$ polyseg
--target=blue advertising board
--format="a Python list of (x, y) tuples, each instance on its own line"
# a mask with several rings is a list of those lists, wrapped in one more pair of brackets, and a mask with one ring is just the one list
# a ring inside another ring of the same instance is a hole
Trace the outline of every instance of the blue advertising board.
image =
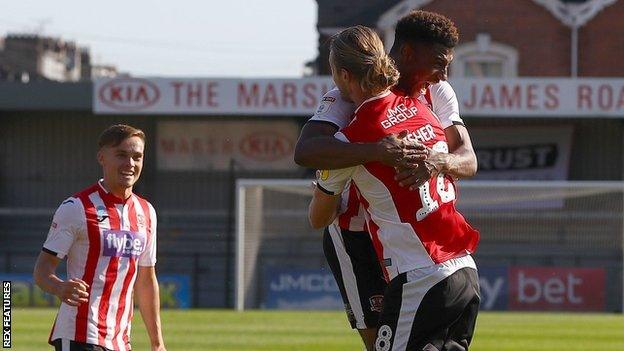
[(504, 266), (479, 266), (478, 269), (481, 294), (481, 301), (480, 310), (508, 310), (508, 305), (509, 286), (508, 277), (508, 267)]
[[(34, 283), (32, 275), (28, 274), (8, 274), (0, 273), (0, 281), (12, 281), (11, 288), (12, 292), (11, 299), (13, 306), (18, 307), (54, 307), (60, 304), (59, 300), (55, 297), (43, 291)], [(161, 306), (165, 308), (189, 308), (191, 303), (190, 292), (190, 280), (188, 275), (163, 274), (158, 276), (160, 291)]]
[(308, 309), (312, 310), (321, 309), (343, 309), (343, 303), (339, 290), (331, 271), (320, 269), (304, 269), (273, 267), (268, 267), (264, 269), (263, 290), (264, 293), (262, 307), (272, 309)]
[(160, 289), (160, 297), (161, 307), (166, 308), (187, 308), (191, 307), (191, 296), (190, 279), (188, 275), (180, 274), (160, 274), (157, 276)]
[[(264, 290), (263, 307), (273, 309), (340, 309), (344, 306), (333, 276), (329, 270), (315, 269), (299, 269), (275, 267), (267, 267), (264, 272)], [(482, 298), (481, 309), (486, 310), (504, 310), (508, 309), (509, 284), (508, 279), (508, 266), (490, 266), (488, 267), (479, 267), (479, 278)]]

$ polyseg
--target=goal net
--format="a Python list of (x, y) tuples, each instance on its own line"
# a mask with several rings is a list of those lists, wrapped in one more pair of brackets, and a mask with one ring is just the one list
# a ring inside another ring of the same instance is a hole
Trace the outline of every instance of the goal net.
[[(483, 309), (520, 310), (623, 311), (624, 189), (624, 182), (504, 181), (460, 181), (458, 187), (458, 208), (473, 226), (480, 230), (481, 240), (475, 258), (479, 267)], [(307, 212), (312, 193), (311, 180), (265, 179), (242, 179), (237, 182), (237, 229), (235, 305), (238, 310), (260, 308), (297, 309), (336, 309), (342, 306), (338, 290), (324, 257), (322, 247), (322, 231), (309, 228)]]

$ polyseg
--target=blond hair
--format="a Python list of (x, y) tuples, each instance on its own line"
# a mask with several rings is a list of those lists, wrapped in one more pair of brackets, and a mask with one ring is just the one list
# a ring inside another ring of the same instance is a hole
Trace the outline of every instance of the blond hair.
[(394, 64), (394, 61), (388, 56), (384, 50), (383, 44), (376, 32), (365, 26), (358, 25), (345, 29), (333, 36), (330, 46), (330, 60), (336, 69), (345, 69), (355, 76), (360, 82), (360, 87), (366, 92), (375, 95), (397, 84), (399, 76), (399, 73)]

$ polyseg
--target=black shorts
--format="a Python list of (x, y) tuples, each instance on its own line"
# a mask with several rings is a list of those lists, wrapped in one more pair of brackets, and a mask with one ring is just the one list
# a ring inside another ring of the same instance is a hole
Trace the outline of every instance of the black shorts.
[(373, 328), (377, 326), (382, 307), (384, 290), (387, 284), (386, 283), (369, 234), (365, 232), (355, 232), (342, 229), (333, 224), (325, 229), (323, 243), (324, 253), (341, 293), (347, 315), (352, 328), (357, 329)]
[(64, 339), (56, 339), (50, 344), (54, 345), (55, 351), (113, 351), (107, 348), (97, 345), (78, 342), (72, 340)]
[(409, 276), (413, 271), (401, 274), (396, 277), (390, 282), (386, 293), (375, 346), (376, 351), (404, 350), (431, 351), (467, 351), (473, 335), (480, 302), (478, 277), (476, 269), (470, 268), (461, 268), (445, 278), (441, 278), (433, 276), (421, 277)]

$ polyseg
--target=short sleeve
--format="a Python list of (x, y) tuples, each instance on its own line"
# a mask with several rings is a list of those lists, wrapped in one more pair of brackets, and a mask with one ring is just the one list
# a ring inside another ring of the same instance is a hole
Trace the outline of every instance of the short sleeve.
[(343, 99), (338, 89), (334, 88), (326, 93), (322, 98), (313, 116), (308, 121), (325, 122), (333, 124), (339, 129), (346, 127), (350, 122), (356, 107), (353, 103)]
[(446, 129), (454, 124), (464, 124), (464, 123), (459, 114), (459, 104), (455, 93), (451, 85), (447, 81), (442, 81), (429, 87), (432, 103), (433, 111), (439, 118), (442, 128)]
[[(330, 195), (337, 195), (341, 193), (351, 178), (357, 166), (342, 169), (326, 170), (321, 170), (317, 172), (317, 187), (322, 191)], [(342, 132), (339, 132), (334, 136), (341, 141), (349, 142)]]
[(45, 242), (43, 245), (43, 251), (62, 259), (67, 255), (74, 242), (78, 239), (79, 232), (86, 221), (83, 207), (81, 201), (78, 199), (71, 197), (61, 203), (56, 211)]
[(150, 234), (148, 237), (145, 251), (140, 255), (138, 265), (141, 266), (146, 266), (148, 267), (155, 266), (156, 262), (157, 240), (157, 216), (155, 210), (151, 204), (148, 204), (150, 215), (149, 213), (150, 223)]
[(317, 187), (322, 191), (330, 195), (337, 195), (341, 194), (354, 173), (355, 167), (350, 167), (350, 168), (327, 170), (321, 170), (317, 172)]

